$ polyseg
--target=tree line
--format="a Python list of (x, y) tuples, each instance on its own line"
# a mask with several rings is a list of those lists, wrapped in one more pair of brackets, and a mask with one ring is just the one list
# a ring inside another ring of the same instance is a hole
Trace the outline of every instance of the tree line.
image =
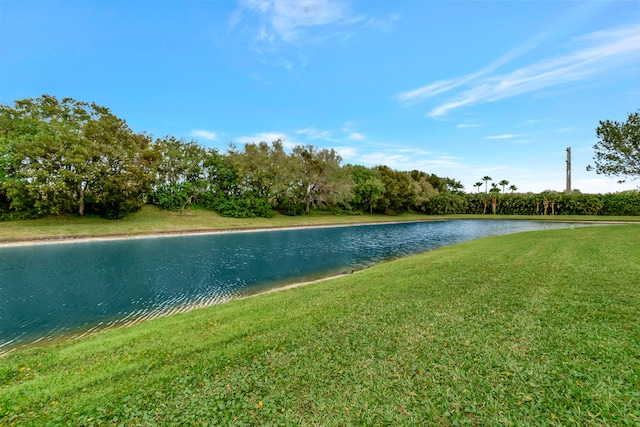
[[(122, 218), (148, 202), (164, 209), (181, 211), (192, 206), (215, 210), (223, 216), (242, 217), (307, 214), (313, 209), (352, 213), (362, 212), (396, 214), (411, 211), (433, 214), (462, 213), (639, 215), (638, 191), (600, 195), (575, 194), (566, 195), (550, 191), (539, 194), (513, 194), (518, 188), (505, 180), (488, 185), (492, 178), (487, 175), (474, 185), (478, 192), (466, 195), (459, 181), (416, 170), (398, 171), (383, 165), (370, 168), (360, 165), (342, 164), (342, 159), (335, 150), (300, 144), (287, 152), (282, 140), (246, 144), (240, 148), (232, 143), (225, 153), (171, 136), (160, 138), (132, 131), (125, 122), (105, 107), (72, 99), (44, 96), (15, 101), (13, 106), (0, 105), (0, 219), (34, 218), (60, 214), (97, 215), (107, 218)], [(604, 175), (640, 177), (640, 114), (633, 112), (625, 123), (602, 121), (596, 132), (599, 139), (595, 146), (595, 167), (588, 168)]]
[(588, 194), (574, 191), (570, 194), (548, 190), (540, 193), (512, 194), (489, 193), (453, 194), (439, 194), (429, 200), (424, 207), (425, 213), (433, 215), (462, 214), (531, 215), (595, 215), (618, 216), (635, 216), (640, 215), (640, 192), (632, 190), (617, 193), (597, 194)]
[(461, 182), (420, 171), (397, 171), (385, 166), (367, 167), (342, 163), (342, 159), (335, 150), (306, 145), (295, 146), (290, 152), (285, 151), (283, 141), (252, 143), (239, 148), (232, 143), (226, 153), (170, 136), (155, 139), (146, 133), (134, 133), (124, 121), (105, 107), (68, 98), (60, 100), (52, 96), (44, 96), (15, 101), (13, 106), (0, 105), (0, 219), (33, 218), (58, 214), (97, 215), (107, 218), (121, 218), (150, 202), (163, 209), (183, 210), (193, 205), (215, 210), (222, 215), (236, 217), (273, 216), (277, 212), (289, 215), (308, 214), (312, 208), (339, 211), (401, 213), (409, 211), (426, 211), (426, 203), (436, 195), (461, 192)]

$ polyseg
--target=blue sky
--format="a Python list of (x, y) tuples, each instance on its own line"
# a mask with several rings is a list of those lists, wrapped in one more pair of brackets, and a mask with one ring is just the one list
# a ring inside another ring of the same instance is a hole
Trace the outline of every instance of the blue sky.
[(506, 179), (523, 191), (564, 190), (566, 147), (573, 147), (573, 187), (585, 192), (612, 192), (639, 187), (638, 180), (622, 184), (584, 169), (592, 160), (598, 122), (607, 119), (622, 121), (640, 108), (640, 1), (585, 1), (271, 0), (134, 0), (128, 1), (0, 0), (0, 103), (47, 94), (93, 102), (110, 108), (135, 131), (144, 131), (157, 137), (171, 135), (225, 151), (230, 143), (258, 142), (284, 138), (287, 145), (309, 144), (338, 150), (345, 162), (370, 166), (383, 164), (399, 170), (417, 169), (460, 180), (468, 191), (475, 191), (473, 184), (487, 174), (497, 181)]

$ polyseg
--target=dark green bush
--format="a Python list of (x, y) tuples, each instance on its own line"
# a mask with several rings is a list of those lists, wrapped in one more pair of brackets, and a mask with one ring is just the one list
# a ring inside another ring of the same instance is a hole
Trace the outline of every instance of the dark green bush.
[(613, 216), (614, 215), (622, 216), (631, 215), (635, 216), (640, 214), (640, 191), (626, 191), (619, 193), (610, 193), (602, 195), (601, 197), (603, 205), (601, 214)]
[(304, 208), (303, 204), (289, 199), (282, 202), (278, 205), (277, 209), (281, 214), (289, 216), (298, 216), (303, 214)]
[(467, 213), (469, 206), (468, 196), (449, 193), (442, 193), (427, 200), (424, 204), (425, 212), (432, 215), (443, 215), (461, 213)]

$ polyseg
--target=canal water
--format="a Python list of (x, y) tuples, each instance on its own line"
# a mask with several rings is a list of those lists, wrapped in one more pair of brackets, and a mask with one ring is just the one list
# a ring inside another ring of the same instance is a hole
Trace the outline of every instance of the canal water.
[(83, 334), (96, 329), (122, 325), (145, 319), (226, 301), (232, 298), (265, 289), (361, 269), (383, 261), (418, 253), (443, 246), (488, 236), (534, 230), (568, 227), (560, 222), (502, 221), (444, 221), (298, 229), (150, 238), (0, 247), (0, 353), (19, 346)]

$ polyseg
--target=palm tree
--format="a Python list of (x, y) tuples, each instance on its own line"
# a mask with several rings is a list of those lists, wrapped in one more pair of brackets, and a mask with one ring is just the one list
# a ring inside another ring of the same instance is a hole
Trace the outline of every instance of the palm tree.
[(488, 181), (490, 181), (493, 179), (489, 176), (485, 176), (481, 179), (484, 181), (485, 181), (486, 193), (488, 193)]
[(500, 189), (498, 188), (498, 184), (494, 183), (492, 183), (492, 189), (489, 191), (492, 193), (498, 194), (500, 193)]
[(479, 194), (480, 188), (482, 186), (482, 182), (476, 182), (474, 186), (477, 188), (477, 191)]
[(514, 185), (510, 185), (509, 187), (509, 191), (510, 189), (512, 194), (513, 194), (513, 192), (518, 190), (518, 187)]
[(510, 181), (502, 179), (498, 184), (502, 186), (502, 193), (505, 193), (505, 188), (508, 184), (509, 186), (509, 182)]
[(459, 181), (457, 181), (453, 179), (446, 178), (446, 185), (450, 192), (455, 194), (457, 193), (461, 193), (461, 190), (464, 189), (464, 185)]

